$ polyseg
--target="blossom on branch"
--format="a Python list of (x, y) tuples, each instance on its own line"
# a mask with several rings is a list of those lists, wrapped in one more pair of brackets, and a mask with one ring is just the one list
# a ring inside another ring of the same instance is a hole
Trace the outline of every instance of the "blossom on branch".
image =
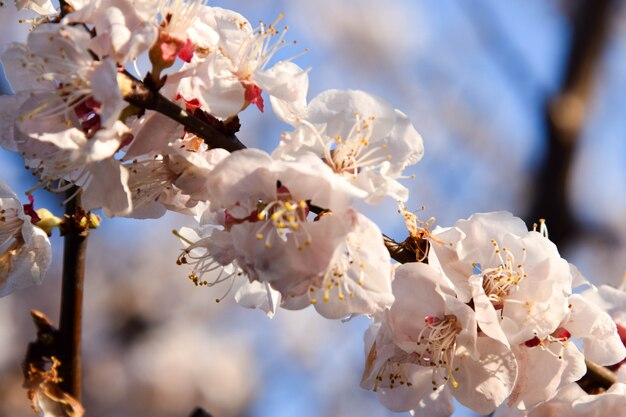
[(449, 416), (453, 412), (452, 397), (481, 414), (488, 414), (504, 401), (513, 387), (517, 374), (517, 365), (513, 354), (508, 347), (499, 341), (478, 333), (476, 313), (467, 305), (457, 299), (451, 286), (441, 271), (429, 265), (420, 263), (403, 264), (397, 268), (392, 286), (396, 300), (389, 310), (379, 316), (380, 322), (373, 324), (366, 338), (366, 364), (361, 385), (377, 392), (379, 400), (387, 407), (394, 411), (409, 411), (418, 416)]
[(297, 128), (292, 132), (283, 133), (280, 145), (273, 155), (290, 161), (300, 155), (313, 154), (323, 159), (334, 173), (347, 179), (355, 186), (367, 193), (365, 200), (370, 203), (379, 203), (386, 196), (403, 201), (408, 200), (408, 190), (396, 180), (402, 178), (404, 168), (416, 163), (422, 158), (424, 151), (422, 139), (405, 114), (396, 109), (383, 99), (361, 91), (352, 90), (346, 91), (328, 90), (315, 97), (301, 113), (283, 119)]

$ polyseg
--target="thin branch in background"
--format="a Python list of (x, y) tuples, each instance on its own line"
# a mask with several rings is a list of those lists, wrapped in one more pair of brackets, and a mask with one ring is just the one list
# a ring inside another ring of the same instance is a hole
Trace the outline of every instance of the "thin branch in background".
[(559, 92), (547, 100), (545, 108), (545, 118), (547, 141), (547, 154), (535, 178), (535, 189), (527, 222), (531, 224), (541, 218), (545, 218), (550, 229), (550, 238), (557, 246), (561, 247), (577, 235), (579, 226), (576, 221), (568, 200), (568, 186), (572, 163), (580, 133), (586, 117), (589, 104), (592, 97), (594, 76), (608, 35), (611, 21), (611, 11), (615, 2), (611, 0), (583, 0), (573, 6), (572, 27), (572, 39), (562, 84)]
[(211, 414), (208, 413), (203, 409), (199, 407), (198, 407), (191, 413), (189, 417), (212, 417)]

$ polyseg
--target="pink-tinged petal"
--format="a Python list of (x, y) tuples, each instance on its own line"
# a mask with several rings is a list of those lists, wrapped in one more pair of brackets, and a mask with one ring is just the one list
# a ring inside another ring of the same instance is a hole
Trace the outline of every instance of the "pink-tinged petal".
[(590, 417), (618, 416), (626, 410), (626, 384), (622, 383), (616, 383), (610, 387), (607, 391), (599, 395), (588, 395), (575, 400), (573, 404), (573, 409), (576, 415)]
[(410, 410), (410, 414), (414, 417), (447, 417), (452, 415), (455, 410), (450, 388), (431, 392), (426, 396), (421, 398), (420, 403), (414, 409)]
[(126, 0), (95, 0), (88, 3), (82, 4), (76, 11), (65, 16), (62, 23), (86, 23), (95, 26), (98, 30), (96, 36), (89, 40), (89, 48), (100, 57), (110, 56), (121, 64), (125, 64), (148, 50), (157, 38), (158, 30), (156, 26), (152, 21), (154, 13), (152, 5), (148, 2), (141, 2)]
[[(397, 412), (407, 411), (418, 408), (423, 399), (428, 398), (433, 392), (431, 383), (432, 373), (430, 369), (410, 364), (400, 365), (402, 373), (406, 375), (408, 381), (411, 385), (406, 384), (394, 386), (394, 388), (378, 388), (377, 395), (380, 402), (386, 407), (392, 411)], [(425, 402), (430, 404), (430, 401)]]
[(394, 342), (401, 348), (408, 352), (417, 350), (417, 338), (424, 326), (424, 321), (428, 316), (439, 317), (445, 317), (445, 306), (444, 297), (439, 290), (439, 283), (442, 277), (441, 272), (426, 264), (420, 263), (407, 263), (397, 267), (392, 285), (393, 293), (396, 299), (390, 309), (388, 317), (389, 325), (393, 335)]
[(207, 187), (207, 179), (209, 174), (217, 164), (231, 154), (223, 149), (212, 149), (207, 151), (191, 152), (174, 145), (169, 147), (168, 164), (169, 168), (177, 177), (173, 184), (180, 190), (194, 200), (199, 201), (205, 201), (209, 200), (209, 193)]
[(104, 59), (93, 71), (89, 79), (93, 93), (93, 97), (100, 105), (97, 112), (100, 117), (103, 127), (110, 127), (118, 118), (122, 109), (126, 107), (127, 103), (123, 100), (122, 95), (117, 82), (117, 68), (113, 59)]
[(529, 413), (527, 417), (543, 417), (547, 416), (570, 417), (594, 417), (621, 416), (626, 408), (626, 384), (620, 383), (615, 384), (605, 392), (597, 395), (589, 395), (576, 384), (572, 383), (561, 389), (553, 399), (538, 406)]
[(159, 153), (163, 153), (169, 143), (173, 142), (184, 135), (184, 129), (181, 124), (157, 112), (149, 111), (131, 126), (132, 132), (134, 138), (124, 157), (125, 160), (131, 160), (136, 157), (154, 152)]
[(278, 99), (290, 102), (295, 102), (305, 100), (309, 82), (308, 79), (308, 71), (302, 69), (297, 65), (292, 62), (279, 62), (267, 71), (257, 71), (254, 75), (253, 80), (260, 89), (267, 92), (267, 94)]
[(438, 264), (454, 285), (455, 291), (460, 301), (469, 302), (472, 298), (472, 291), (468, 280), (474, 273), (471, 263), (465, 262), (460, 259), (457, 249), (461, 247), (466, 236), (462, 230), (456, 227), (445, 228), (437, 227), (432, 232), (431, 246), (429, 258), (431, 257), (436, 258)]
[(458, 351), (459, 359), (454, 365), (460, 369), (453, 374), (459, 385), (455, 388), (451, 388), (452, 394), (462, 404), (483, 415), (493, 412), (508, 396), (513, 388), (517, 375), (517, 364), (512, 351), (502, 344), (490, 338), (479, 337), (477, 341), (477, 349), (481, 357), (477, 360), (472, 359), (469, 353), (461, 346)]
[(341, 211), (347, 208), (353, 198), (361, 198), (365, 196), (364, 192), (350, 184), (346, 179), (336, 176), (328, 166), (322, 160), (311, 154), (299, 156), (295, 161), (276, 161), (273, 168), (278, 172), (284, 173), (278, 179), (288, 188), (296, 199), (310, 200), (313, 205), (335, 211)]
[(224, 120), (236, 115), (241, 111), (245, 104), (245, 89), (241, 82), (232, 72), (232, 63), (226, 58), (218, 54), (211, 54), (206, 59), (187, 71), (169, 77), (168, 82), (177, 84), (176, 93), (188, 100), (197, 99), (202, 104), (202, 109), (218, 119)]
[(85, 162), (88, 163), (99, 161), (113, 157), (119, 149), (120, 145), (126, 138), (130, 131), (126, 125), (119, 121), (115, 121), (111, 128), (104, 128), (97, 131), (93, 137), (88, 140), (85, 146), (81, 149), (85, 156)]
[(257, 281), (249, 282), (243, 276), (241, 285), (237, 290), (234, 296), (235, 301), (244, 308), (260, 309), (266, 313), (268, 317), (272, 318), (275, 313), (281, 297), (279, 292), (272, 289), (268, 283), (262, 283)]
[(17, 120), (22, 114), (20, 109), (23, 104), (28, 98), (28, 94), (24, 93), (21, 93), (13, 96), (5, 95), (0, 96), (0, 147), (1, 147), (8, 151), (14, 152), (18, 151), (16, 140), (19, 140), (19, 132), (16, 127)]
[(527, 417), (544, 417), (548, 416), (567, 417), (573, 416), (572, 403), (579, 398), (585, 396), (586, 392), (575, 383), (567, 385), (560, 390), (558, 392), (553, 399), (538, 406), (531, 410)]
[(593, 287), (585, 291), (581, 294), (584, 298), (607, 313), (619, 324), (626, 327), (626, 292), (622, 290), (606, 285), (602, 285), (597, 288)]
[(29, 244), (18, 244), (13, 247), (9, 247), (7, 251), (0, 254), (0, 298), (19, 290), (27, 288), (34, 285), (40, 285), (49, 266), (51, 261), (51, 250), (48, 238), (44, 231), (36, 227), (31, 227), (30, 235), (28, 237)]
[[(381, 232), (375, 224), (364, 216), (356, 213), (353, 230), (346, 236), (344, 244), (339, 246), (334, 255), (330, 269), (326, 272), (320, 288), (312, 292), (304, 301), (309, 304), (311, 298), (317, 300), (313, 307), (324, 317), (334, 319), (345, 317), (355, 314), (373, 315), (382, 311), (393, 303), (394, 297), (391, 291), (392, 268), (389, 254), (384, 245)], [(328, 286), (334, 280), (336, 284), (329, 291)]]
[[(43, 65), (43, 60), (39, 57), (32, 57), (32, 53), (25, 45), (14, 43), (8, 46), (6, 50), (2, 53), (1, 60), (5, 75), (13, 91), (17, 94), (21, 92), (26, 93), (32, 91), (54, 91), (56, 87), (56, 83), (42, 76), (44, 72)], [(9, 107), (2, 106), (3, 110), (9, 110)], [(24, 95), (23, 99), (28, 97)]]
[(343, 216), (339, 214), (325, 216), (315, 223), (302, 225), (305, 234), (309, 237), (311, 244), (303, 245), (293, 233), (288, 234), (284, 240), (277, 236), (270, 241), (271, 245), (266, 245), (267, 241), (256, 239), (266, 222), (259, 222), (253, 223), (247, 222), (231, 226), (231, 231), (238, 264), (253, 279), (270, 283), (271, 286), (285, 296), (298, 296), (306, 293), (314, 280), (327, 270), (337, 247), (348, 232)]
[(86, 210), (93, 210), (102, 208), (105, 215), (109, 217), (127, 215), (132, 210), (131, 199), (131, 195), (128, 185), (128, 171), (118, 161), (111, 159), (107, 159), (94, 164), (90, 168), (92, 179), (89, 184), (85, 187), (83, 195), (83, 205)]
[(51, 15), (56, 13), (54, 6), (50, 0), (16, 0), (15, 5), (18, 11), (25, 9), (32, 10), (41, 15)]
[(518, 361), (519, 369), (518, 378), (514, 389), (508, 401), (509, 406), (529, 410), (538, 404), (553, 397), (559, 388), (577, 380), (584, 376), (586, 369), (584, 356), (573, 343), (548, 342), (531, 348), (522, 345), (515, 348), (515, 353)]
[(617, 326), (610, 316), (597, 307), (586, 300), (580, 295), (574, 294), (569, 299), (572, 306), (572, 311), (569, 319), (564, 325), (571, 333), (574, 337), (583, 339), (585, 357), (594, 362), (603, 366), (615, 364), (623, 360), (626, 356), (626, 350), (617, 331)]
[(34, 285), (40, 284), (51, 262), (51, 250), (49, 241), (45, 232), (32, 224), (28, 215), (24, 213), (23, 207), (17, 196), (4, 182), (0, 180), (0, 209), (3, 213), (0, 217), (0, 239), (3, 243), (0, 249), (0, 298), (16, 291)]
[(294, 102), (284, 101), (270, 95), (270, 102), (275, 115), (281, 120), (293, 126), (297, 124), (301, 119), (306, 117), (307, 107), (306, 99), (301, 100)]
[(472, 296), (476, 313), (476, 320), (482, 331), (488, 336), (498, 341), (509, 348), (509, 343), (503, 330), (500, 324), (500, 317), (494, 308), (493, 303), (487, 298), (482, 285), (483, 281), (483, 277), (479, 275), (475, 275), (469, 278), (469, 282), (472, 292)]
[[(215, 212), (221, 208), (231, 209), (240, 203), (249, 200), (255, 200), (254, 205), (258, 199), (273, 200), (276, 195), (276, 183), (278, 179), (276, 174), (268, 175), (272, 162), (270, 156), (260, 150), (250, 149), (245, 149), (232, 154), (217, 165), (210, 175), (207, 186), (210, 194), (211, 207)], [(254, 207), (247, 208), (245, 215), (249, 214)]]
[(477, 331), (477, 327), (476, 314), (469, 305), (459, 301), (457, 298), (449, 294), (445, 294), (445, 315), (453, 315), (457, 318), (460, 331), (456, 337), (457, 344), (464, 346), (466, 351), (475, 359), (479, 357), (480, 353), (477, 346), (477, 340), (478, 336)]

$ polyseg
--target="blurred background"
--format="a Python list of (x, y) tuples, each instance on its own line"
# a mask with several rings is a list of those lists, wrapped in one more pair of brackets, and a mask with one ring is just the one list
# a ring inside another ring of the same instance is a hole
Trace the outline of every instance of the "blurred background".
[[(255, 26), (257, 21), (273, 22), (281, 11), (286, 15), (281, 24), (289, 25), (288, 39), (299, 43), (282, 51), (282, 59), (310, 49), (295, 62), (311, 69), (309, 100), (325, 89), (361, 89), (384, 97), (409, 116), (425, 139), (425, 158), (409, 172), (417, 177), (404, 183), (411, 189), (410, 209), (423, 211), (421, 218), (436, 217), (438, 225), (447, 226), (478, 211), (508, 210), (532, 223), (545, 217), (552, 237), (563, 255), (594, 282), (621, 285), (626, 269), (626, 3), (621, 0), (490, 0), (431, 2), (359, 0), (235, 0), (209, 2), (241, 12)], [(369, 324), (365, 318), (343, 323), (323, 319), (309, 309), (300, 312), (280, 311), (271, 321), (262, 313), (215, 301), (221, 290), (195, 287), (186, 279), (187, 271), (174, 264), (181, 246), (170, 231), (191, 222), (172, 214), (158, 220), (105, 219), (89, 240), (84, 315), (84, 404), (90, 417), (185, 417), (198, 405), (218, 417), (395, 416), (377, 402), (375, 394), (358, 388), (363, 360), (362, 334)], [(20, 362), (28, 342), (35, 339), (29, 309), (39, 309), (55, 321), (59, 312), (61, 239), (53, 237), (54, 262), (43, 285), (0, 299), (0, 417), (32, 416), (21, 382)], [(244, 112), (239, 137), (246, 144), (272, 151), (285, 127), (268, 110), (264, 115), (251, 107)], [(0, 176), (20, 195), (35, 182), (18, 156), (0, 150)], [(379, 207), (361, 207), (388, 234), (402, 241), (407, 232), (392, 200)], [(13, 7), (0, 7), (0, 38), (3, 46), (10, 40), (25, 40), (28, 25), (19, 24)], [(62, 215), (59, 199), (37, 190), (36, 203)], [(455, 416), (474, 415), (459, 405)], [(2, 94), (10, 94), (10, 87), (1, 80)]]

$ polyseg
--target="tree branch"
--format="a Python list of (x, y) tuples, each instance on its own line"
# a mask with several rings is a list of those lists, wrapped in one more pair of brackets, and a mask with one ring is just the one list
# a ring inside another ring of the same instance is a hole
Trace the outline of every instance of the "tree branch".
[(577, 382), (585, 391), (591, 394), (596, 394), (610, 388), (613, 384), (617, 383), (617, 378), (615, 374), (605, 367), (598, 365), (591, 361), (585, 360), (587, 371), (585, 375)]
[(61, 364), (59, 372), (62, 379), (61, 386), (63, 390), (79, 401), (81, 396), (81, 342), (83, 290), (86, 250), (89, 227), (88, 219), (80, 206), (80, 195), (75, 186), (67, 192), (69, 199), (65, 208), (65, 216), (60, 230), (64, 238), (61, 308), (58, 344), (58, 354)]
[(209, 124), (192, 115), (159, 93), (150, 89), (146, 84), (138, 80), (131, 80), (132, 84), (126, 91), (124, 98), (127, 102), (139, 108), (153, 110), (158, 112), (176, 121), (185, 127), (186, 130), (195, 134), (202, 139), (212, 148), (222, 148), (230, 152), (238, 150), (244, 149), (245, 145), (239, 141), (235, 134), (225, 134)]
[(586, 117), (587, 108), (592, 96), (593, 84), (598, 61), (604, 48), (611, 18), (611, 11), (615, 2), (611, 0), (584, 0), (576, 3), (572, 20), (572, 40), (566, 67), (560, 91), (546, 101), (545, 118), (547, 142), (547, 154), (534, 182), (536, 188), (527, 222), (531, 224), (541, 218), (545, 218), (550, 229), (550, 239), (559, 246), (576, 236), (578, 226), (568, 201), (568, 186), (572, 162), (574, 157), (578, 138)]

